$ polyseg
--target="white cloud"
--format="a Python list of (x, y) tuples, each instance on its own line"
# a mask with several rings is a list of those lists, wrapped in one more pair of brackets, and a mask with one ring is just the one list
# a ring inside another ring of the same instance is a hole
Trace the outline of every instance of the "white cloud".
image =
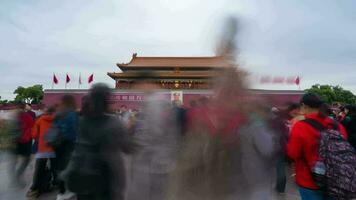
[[(66, 1), (43, 1), (5, 1), (0, 7), (0, 29), (2, 41), (0, 45), (0, 72), (3, 78), (0, 79), (0, 95), (7, 98), (12, 97), (11, 92), (20, 85), (42, 84), (49, 89), (54, 71), (63, 81), (66, 71), (76, 78), (81, 71), (83, 78), (94, 72), (97, 81), (103, 81), (113, 85), (113, 81), (107, 76), (106, 72), (118, 71), (116, 62), (128, 62), (134, 52), (148, 56), (191, 56), (214, 55), (215, 41), (223, 18), (231, 14), (239, 17), (241, 21), (241, 30), (239, 34), (240, 61), (243, 66), (254, 73), (269, 74), (303, 75), (303, 86), (308, 87), (316, 81), (342, 85), (355, 91), (356, 83), (352, 82), (350, 72), (355, 66), (356, 39), (354, 37), (356, 30), (353, 26), (356, 16), (351, 12), (353, 3), (345, 0), (343, 4), (328, 0), (324, 1), (318, 0), (314, 2), (293, 0), (294, 1), (272, 0), (265, 1), (249, 0), (133, 0), (127, 1), (121, 0), (99, 1), (90, 0)], [(70, 87), (75, 88), (77, 84), (73, 83)]]

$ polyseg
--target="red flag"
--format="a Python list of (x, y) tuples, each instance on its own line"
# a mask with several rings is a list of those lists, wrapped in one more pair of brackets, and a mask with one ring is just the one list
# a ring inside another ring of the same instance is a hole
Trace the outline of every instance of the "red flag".
[(298, 85), (300, 85), (300, 77), (298, 76), (295, 80), (295, 84)]
[(53, 82), (54, 84), (58, 84), (59, 80), (58, 82), (58, 79), (54, 73), (53, 75)]
[(92, 81), (93, 83), (94, 77), (94, 76), (95, 75), (91, 74), (88, 79), (88, 80), (89, 85)]
[(68, 74), (66, 74), (66, 83), (69, 83), (70, 82), (70, 78)]

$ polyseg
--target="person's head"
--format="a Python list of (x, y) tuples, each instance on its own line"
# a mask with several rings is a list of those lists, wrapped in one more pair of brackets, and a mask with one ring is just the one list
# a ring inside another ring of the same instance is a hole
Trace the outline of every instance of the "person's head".
[(121, 105), (120, 110), (122, 112), (126, 112), (127, 110), (127, 106), (125, 105)]
[(60, 107), (62, 110), (75, 110), (76, 108), (76, 104), (74, 96), (70, 95), (66, 94), (68, 95), (65, 95), (61, 98)]
[(83, 111), (83, 116), (90, 117), (98, 117), (108, 113), (109, 109), (109, 99), (111, 91), (109, 87), (106, 84), (102, 83), (97, 83), (92, 86), (90, 90), (88, 95), (86, 105)]
[(346, 114), (350, 116), (352, 116), (356, 115), (356, 106), (354, 105), (346, 105), (344, 108), (344, 110), (345, 114)]
[(300, 106), (302, 115), (303, 114), (307, 114), (315, 112), (319, 112), (326, 115), (328, 111), (329, 107), (324, 102), (317, 94), (313, 93), (307, 93), (305, 94), (304, 94), (300, 101)]
[(296, 103), (289, 103), (289, 105), (287, 107), (286, 112), (289, 117), (294, 118), (300, 115), (300, 104)]
[(32, 109), (31, 105), (27, 103), (25, 105), (25, 110), (27, 111), (31, 111)]
[(20, 102), (16, 104), (17, 109), (21, 110), (25, 110), (26, 106), (26, 104), (22, 102)]
[(52, 107), (48, 107), (45, 111), (46, 114), (51, 115), (55, 113), (56, 111), (56, 107), (54, 106), (50, 106)]

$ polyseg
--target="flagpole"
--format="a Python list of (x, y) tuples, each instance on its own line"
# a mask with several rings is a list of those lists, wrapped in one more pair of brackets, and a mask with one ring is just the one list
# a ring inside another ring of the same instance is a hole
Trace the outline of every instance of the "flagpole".
[(78, 89), (80, 89), (81, 79), (81, 73), (79, 73), (78, 87)]

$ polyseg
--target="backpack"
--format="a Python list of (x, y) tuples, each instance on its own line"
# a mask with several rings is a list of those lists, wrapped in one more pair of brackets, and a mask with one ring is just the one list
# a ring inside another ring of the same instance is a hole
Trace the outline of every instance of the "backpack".
[(306, 119), (303, 121), (320, 131), (320, 140), (318, 150), (320, 159), (311, 168), (311, 172), (316, 183), (320, 186), (325, 186), (324, 188), (327, 194), (338, 199), (350, 199), (356, 197), (356, 152), (349, 142), (343, 138), (338, 128), (336, 121), (333, 128), (327, 128), (315, 120), (310, 119)]
[(46, 132), (44, 136), (44, 139), (48, 145), (52, 147), (52, 148), (56, 150), (62, 146), (64, 142), (64, 139), (61, 133), (59, 128), (54, 124), (52, 124), (52, 125)]

